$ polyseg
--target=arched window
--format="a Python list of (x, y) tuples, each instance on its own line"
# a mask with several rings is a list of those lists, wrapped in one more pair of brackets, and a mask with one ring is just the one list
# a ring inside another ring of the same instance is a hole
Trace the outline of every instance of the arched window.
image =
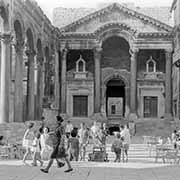
[(79, 56), (81, 57), (77, 60), (76, 65), (76, 72), (86, 72), (86, 68), (85, 67), (86, 63), (85, 62), (83, 58), (82, 60), (82, 55)]
[(156, 72), (156, 64), (155, 59), (154, 61), (151, 55), (150, 59), (146, 62), (146, 72), (149, 73)]

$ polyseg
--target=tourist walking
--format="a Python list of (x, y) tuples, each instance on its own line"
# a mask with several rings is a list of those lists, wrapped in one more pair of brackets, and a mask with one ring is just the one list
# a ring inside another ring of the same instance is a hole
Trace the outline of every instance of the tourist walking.
[(50, 154), (52, 150), (52, 149), (48, 144), (47, 142), (49, 138), (49, 134), (47, 133), (49, 133), (49, 129), (48, 127), (44, 127), (40, 138), (41, 150), (41, 158), (44, 160), (49, 159)]
[(98, 136), (99, 128), (96, 121), (94, 121), (93, 126), (91, 128), (91, 133), (92, 139), (94, 146), (98, 146), (96, 145), (99, 144), (99, 140)]
[(73, 126), (70, 121), (69, 122), (68, 120), (65, 128), (65, 132), (68, 139), (70, 135), (72, 130), (73, 130)]
[(121, 137), (120, 133), (116, 133), (115, 135), (115, 139), (113, 143), (112, 144), (111, 151), (115, 153), (116, 156), (114, 162), (120, 162), (121, 160), (121, 150), (123, 146), (122, 142), (123, 144), (123, 142), (121, 138)]
[(27, 128), (23, 137), (22, 146), (23, 144), (23, 146), (26, 150), (25, 155), (24, 153), (23, 161), (21, 161), (25, 164), (26, 164), (26, 160), (28, 156), (29, 155), (31, 154), (31, 150), (34, 137), (34, 133), (33, 133), (32, 129), (34, 125), (35, 124), (31, 122), (31, 124), (30, 122), (27, 126)]
[(53, 150), (51, 154), (50, 159), (46, 168), (45, 169), (41, 169), (42, 172), (47, 173), (48, 173), (49, 170), (53, 163), (54, 159), (61, 159), (63, 158), (67, 164), (68, 168), (65, 172), (69, 172), (73, 170), (69, 161), (67, 157), (67, 154), (65, 150), (63, 139), (64, 133), (64, 129), (62, 125), (63, 120), (61, 116), (56, 116), (57, 120), (57, 123), (58, 125), (54, 132), (53, 131), (54, 137), (54, 145)]
[(86, 127), (85, 128), (85, 123), (81, 123), (80, 128), (78, 132), (79, 141), (80, 151), (80, 160), (86, 161), (85, 160), (86, 152), (86, 148), (89, 142), (89, 133)]
[(79, 140), (77, 136), (77, 131), (73, 130), (71, 132), (71, 136), (68, 140), (68, 149), (70, 160), (70, 161), (73, 160), (78, 161), (79, 157), (79, 150), (80, 146), (79, 144)]
[(123, 136), (124, 141), (123, 142), (123, 146), (126, 160), (124, 161), (128, 162), (128, 152), (131, 141), (130, 133), (127, 125), (123, 126), (123, 125), (119, 128), (121, 129), (121, 133), (120, 134), (122, 138)]
[(33, 148), (33, 161), (31, 165), (33, 166), (37, 166), (37, 161), (39, 161), (42, 167), (43, 165), (43, 161), (41, 159), (41, 154), (40, 156), (41, 149), (40, 138), (41, 136), (39, 132), (36, 132), (35, 134), (35, 138), (34, 138), (32, 146)]

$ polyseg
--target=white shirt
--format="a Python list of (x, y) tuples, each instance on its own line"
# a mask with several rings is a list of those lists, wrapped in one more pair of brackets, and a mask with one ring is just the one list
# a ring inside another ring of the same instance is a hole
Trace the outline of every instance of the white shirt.
[(123, 137), (124, 137), (124, 143), (129, 144), (131, 143), (130, 134), (129, 129), (123, 129), (125, 130), (121, 131), (120, 135)]
[(65, 130), (66, 133), (71, 133), (71, 132), (73, 129), (73, 125), (71, 124), (67, 124)]

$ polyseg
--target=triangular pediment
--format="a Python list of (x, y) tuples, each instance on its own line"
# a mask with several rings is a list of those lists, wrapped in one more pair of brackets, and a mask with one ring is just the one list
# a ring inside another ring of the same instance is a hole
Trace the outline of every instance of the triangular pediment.
[(140, 13), (136, 11), (132, 10), (117, 3), (114, 3), (106, 7), (88, 15), (64, 27), (60, 29), (61, 32), (66, 33), (94, 33), (98, 31), (102, 27), (107, 26), (107, 24), (113, 24), (111, 23), (118, 24), (123, 24), (128, 27), (129, 27), (133, 30), (140, 33), (154, 33), (163, 32), (167, 33), (172, 31), (172, 27), (153, 18)]

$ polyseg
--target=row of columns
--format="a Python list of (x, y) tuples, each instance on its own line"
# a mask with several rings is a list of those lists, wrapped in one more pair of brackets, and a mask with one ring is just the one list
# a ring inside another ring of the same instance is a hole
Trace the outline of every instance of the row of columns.
[[(137, 60), (139, 49), (132, 49), (134, 50), (130, 50), (131, 58), (131, 65), (130, 72), (131, 70), (130, 85), (130, 89), (128, 87), (128, 93), (130, 90), (130, 100), (128, 98), (127, 103), (130, 101), (130, 116), (133, 118), (137, 118)], [(172, 51), (165, 50), (166, 58), (166, 63), (165, 94), (165, 117), (170, 118), (172, 117), (172, 83), (171, 78), (172, 70), (171, 66), (172, 64)], [(101, 111), (101, 70), (100, 63), (101, 65), (100, 59), (101, 61), (101, 52), (102, 52), (101, 48), (95, 48), (94, 51), (94, 59), (95, 69), (94, 86), (95, 84), (94, 91), (94, 113), (100, 113)], [(60, 104), (61, 113), (65, 114), (66, 112), (66, 69), (67, 49), (62, 50), (61, 73), (61, 106)]]
[[(16, 55), (15, 60), (15, 81), (14, 88), (15, 86), (14, 93), (14, 122), (23, 122), (23, 113), (25, 109), (26, 119), (24, 120), (34, 120), (35, 116), (35, 82), (34, 77), (35, 79), (34, 71), (35, 61), (35, 56), (36, 54), (34, 50), (28, 49), (25, 51), (27, 58), (28, 65), (27, 84), (27, 89), (26, 110), (24, 105), (23, 78), (24, 66), (23, 68), (24, 58), (24, 40), (18, 40), (14, 46), (15, 46)], [(11, 52), (12, 36), (9, 34), (5, 34), (1, 36), (1, 47), (0, 70), (0, 124), (2, 123), (9, 122), (10, 108), (10, 98), (11, 76)], [(43, 85), (44, 79), (43, 58), (41, 54), (37, 54), (37, 61), (38, 65), (37, 80), (37, 117), (39, 120), (42, 114), (43, 94), (44, 94), (43, 89), (44, 91)]]

